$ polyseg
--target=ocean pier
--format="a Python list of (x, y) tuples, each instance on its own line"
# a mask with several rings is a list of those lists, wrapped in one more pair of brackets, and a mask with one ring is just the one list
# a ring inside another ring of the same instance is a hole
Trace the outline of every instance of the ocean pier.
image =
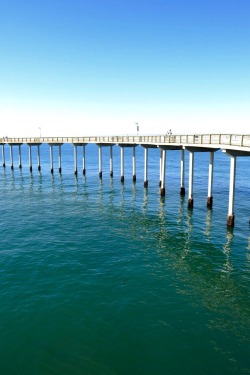
[(250, 156), (250, 135), (226, 134), (200, 134), (196, 135), (156, 135), (148, 136), (144, 135), (130, 136), (99, 136), (77, 137), (34, 137), (12, 138), (6, 137), (0, 138), (0, 144), (2, 147), (2, 166), (6, 169), (6, 147), (9, 147), (10, 155), (10, 168), (14, 171), (13, 151), (13, 147), (18, 147), (18, 158), (19, 168), (22, 168), (22, 145), (28, 145), (29, 169), (31, 173), (33, 172), (32, 149), (37, 148), (37, 166), (39, 173), (42, 168), (40, 158), (40, 145), (47, 144), (50, 148), (50, 172), (54, 174), (54, 158), (53, 149), (58, 146), (58, 170), (61, 175), (62, 171), (62, 155), (61, 146), (66, 143), (73, 145), (74, 159), (74, 174), (78, 175), (78, 155), (77, 148), (82, 147), (82, 174), (86, 175), (86, 145), (95, 143), (98, 147), (98, 166), (99, 178), (102, 179), (103, 170), (102, 163), (102, 147), (109, 147), (110, 151), (109, 155), (110, 177), (113, 177), (113, 147), (116, 146), (120, 147), (120, 179), (123, 184), (125, 180), (124, 173), (124, 150), (129, 147), (132, 148), (132, 180), (136, 183), (136, 147), (140, 146), (144, 148), (144, 188), (148, 188), (148, 152), (150, 148), (157, 148), (160, 150), (159, 159), (159, 178), (160, 194), (163, 198), (166, 193), (165, 181), (166, 179), (166, 159), (168, 151), (176, 150), (180, 150), (180, 194), (185, 196), (185, 151), (188, 151), (189, 155), (188, 188), (188, 208), (193, 210), (194, 204), (193, 191), (194, 169), (194, 165), (197, 153), (205, 152), (209, 153), (207, 207), (212, 209), (213, 203), (213, 187), (214, 153), (221, 149), (223, 153), (230, 158), (229, 193), (229, 198), (227, 220), (227, 225), (233, 228), (235, 219), (234, 207), (235, 193), (236, 167), (237, 157)]

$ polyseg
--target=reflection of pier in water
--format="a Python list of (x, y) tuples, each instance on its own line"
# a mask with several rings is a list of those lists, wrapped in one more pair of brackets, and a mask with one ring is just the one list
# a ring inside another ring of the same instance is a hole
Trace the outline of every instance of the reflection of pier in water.
[(54, 174), (54, 148), (57, 147), (58, 155), (58, 170), (60, 175), (62, 172), (62, 144), (69, 143), (73, 145), (74, 155), (74, 173), (77, 177), (78, 171), (78, 148), (82, 147), (82, 174), (86, 175), (86, 146), (91, 143), (98, 145), (98, 170), (100, 179), (102, 179), (102, 147), (109, 147), (109, 161), (110, 177), (113, 178), (113, 146), (120, 146), (120, 178), (122, 183), (124, 183), (124, 153), (126, 148), (132, 148), (132, 180), (136, 183), (136, 148), (138, 145), (144, 148), (144, 187), (148, 188), (148, 161), (150, 148), (159, 148), (160, 152), (159, 157), (159, 173), (160, 195), (165, 196), (166, 162), (167, 151), (176, 150), (180, 150), (180, 194), (185, 195), (185, 150), (189, 152), (188, 204), (188, 208), (192, 209), (194, 204), (193, 193), (194, 165), (195, 153), (205, 152), (209, 152), (210, 156), (208, 170), (208, 184), (207, 207), (211, 208), (213, 204), (213, 185), (214, 153), (220, 149), (230, 157), (229, 199), (227, 225), (233, 227), (234, 225), (234, 205), (235, 195), (236, 161), (238, 156), (250, 156), (250, 135), (239, 135), (229, 134), (225, 135), (217, 134), (206, 134), (204, 135), (169, 135), (147, 136), (118, 136), (96, 137), (50, 137), (28, 138), (0, 138), (0, 145), (2, 145), (2, 166), (6, 168), (5, 153), (5, 146), (8, 146), (10, 150), (10, 168), (14, 170), (13, 148), (17, 146), (18, 152), (18, 165), (21, 170), (22, 166), (22, 157), (21, 146), (25, 143), (28, 147), (29, 171), (33, 173), (32, 148), (37, 148), (37, 166), (39, 173), (41, 169), (40, 146), (45, 143), (49, 146), (50, 164), (50, 173)]
[[(148, 274), (157, 277), (157, 287), (162, 288), (161, 276), (166, 274), (170, 288), (175, 288), (176, 292), (186, 296), (187, 308), (189, 304), (195, 305), (197, 300), (207, 309), (212, 312), (219, 313), (214, 315), (214, 319), (207, 319), (208, 315), (204, 315), (204, 323), (209, 327), (216, 327), (219, 331), (232, 332), (243, 340), (249, 340), (246, 333), (249, 328), (249, 307), (244, 288), (240, 287), (238, 280), (234, 277), (236, 264), (233, 259), (235, 253), (231, 252), (231, 244), (233, 240), (233, 230), (225, 228), (223, 239), (219, 247), (210, 240), (206, 241), (206, 237), (210, 235), (212, 217), (212, 212), (208, 213), (202, 237), (196, 235), (196, 225), (193, 221), (194, 213), (190, 210), (184, 210), (184, 200), (180, 199), (179, 210), (174, 217), (165, 208), (165, 199), (159, 199), (158, 206), (158, 212), (151, 214), (150, 209), (150, 203), (147, 198), (147, 194), (143, 194), (143, 201), (139, 211), (132, 208), (129, 212), (126, 208), (130, 202), (128, 193), (117, 210), (122, 216), (125, 229), (123, 236), (135, 239), (134, 257), (137, 253), (136, 242), (143, 242), (144, 246), (139, 248), (145, 258), (155, 259), (148, 266)], [(197, 314), (203, 314), (203, 310), (197, 305)], [(234, 316), (234, 320), (227, 317)], [(166, 299), (168, 294), (166, 290)]]

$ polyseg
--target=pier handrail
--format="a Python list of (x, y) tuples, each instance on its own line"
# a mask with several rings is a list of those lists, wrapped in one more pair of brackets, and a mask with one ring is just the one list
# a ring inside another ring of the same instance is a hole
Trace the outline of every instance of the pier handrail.
[(49, 144), (70, 143), (76, 144), (80, 143), (85, 144), (89, 143), (108, 144), (150, 144), (158, 146), (163, 145), (175, 145), (184, 146), (188, 145), (199, 146), (206, 146), (210, 147), (215, 146), (219, 147), (230, 146), (239, 149), (248, 147), (250, 152), (250, 135), (232, 134), (194, 134), (192, 135), (135, 135), (100, 136), (58, 137), (4, 137), (0, 138), (0, 144), (41, 144), (45, 143)]

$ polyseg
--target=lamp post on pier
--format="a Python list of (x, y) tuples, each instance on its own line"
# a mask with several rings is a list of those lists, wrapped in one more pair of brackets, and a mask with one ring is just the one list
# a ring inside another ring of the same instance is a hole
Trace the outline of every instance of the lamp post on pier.
[(139, 127), (138, 122), (134, 123), (136, 124), (137, 136), (138, 136), (139, 131)]

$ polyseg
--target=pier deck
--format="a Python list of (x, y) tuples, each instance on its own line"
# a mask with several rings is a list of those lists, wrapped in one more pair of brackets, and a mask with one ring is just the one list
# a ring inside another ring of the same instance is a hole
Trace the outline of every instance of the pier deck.
[(241, 150), (242, 151), (250, 152), (250, 135), (228, 134), (199, 134), (197, 135), (148, 135), (132, 136), (128, 135), (122, 136), (97, 136), (75, 137), (19, 137), (15, 138), (9, 137), (4, 137), (0, 138), (0, 144), (10, 144), (14, 145), (25, 144), (31, 144), (35, 145), (44, 143), (51, 144), (61, 144), (65, 143), (80, 144), (85, 145), (83, 144), (93, 143), (105, 145), (115, 144), (134, 145), (150, 145), (158, 147), (165, 146), (180, 146), (185, 148), (186, 146), (201, 147)]

